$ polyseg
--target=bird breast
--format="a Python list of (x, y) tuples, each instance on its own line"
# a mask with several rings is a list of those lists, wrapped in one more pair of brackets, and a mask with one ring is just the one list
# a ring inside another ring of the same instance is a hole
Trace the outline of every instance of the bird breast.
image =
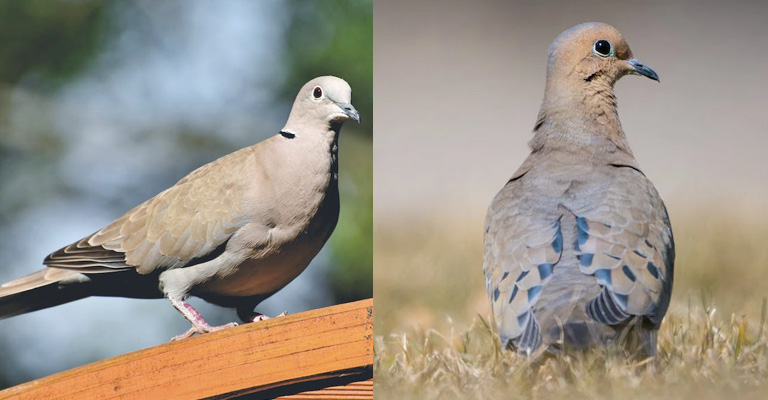
[[(237, 254), (232, 268), (220, 272), (217, 280), (210, 281), (206, 286), (208, 290), (232, 296), (250, 296), (274, 292), (287, 284), (302, 272), (325, 244), (335, 227), (339, 217), (339, 201), (338, 186), (332, 172), (334, 168), (330, 147), (322, 153), (315, 150), (312, 157), (298, 157), (292, 158), (290, 154), (254, 162), (253, 179), (262, 179), (262, 184), (252, 186), (256, 189), (246, 195), (244, 208), (250, 222), (241, 228), (230, 240), (227, 249), (246, 249), (247, 253)], [(273, 167), (263, 168), (267, 162), (277, 163)]]

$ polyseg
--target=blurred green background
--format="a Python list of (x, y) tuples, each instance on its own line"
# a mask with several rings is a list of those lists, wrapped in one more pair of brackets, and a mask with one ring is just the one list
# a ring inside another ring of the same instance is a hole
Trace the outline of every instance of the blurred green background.
[[(285, 310), (291, 313), (372, 296), (372, 1), (163, 1), (71, 1), (13, 0), (0, 3), (0, 242), (0, 282), (5, 282), (38, 270), (45, 255), (96, 230), (140, 202), (172, 184), (198, 166), (275, 134), (282, 127), (298, 89), (309, 79), (322, 75), (336, 75), (348, 81), (353, 89), (353, 103), (361, 113), (362, 124), (346, 123), (340, 138), (340, 166), (341, 214), (339, 224), (325, 249), (299, 278), (259, 307), (259, 311), (273, 315)], [(186, 323), (164, 300), (148, 301), (92, 298), (0, 322), (0, 389), (95, 360), (162, 343), (186, 328)], [(213, 324), (236, 320), (232, 311), (195, 303)]]

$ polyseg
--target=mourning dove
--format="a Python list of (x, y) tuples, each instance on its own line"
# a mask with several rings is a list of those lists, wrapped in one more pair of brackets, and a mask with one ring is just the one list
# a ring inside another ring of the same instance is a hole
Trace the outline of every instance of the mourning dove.
[(634, 58), (623, 36), (614, 28), (603, 23), (585, 23), (562, 32), (549, 48), (545, 95), (530, 143), (531, 153), (493, 200), (488, 210), (485, 224), (484, 269), (487, 289), (502, 345), (528, 355), (542, 348), (554, 353), (562, 348), (583, 348), (615, 341), (625, 329), (639, 350), (650, 356), (655, 355), (657, 331), (668, 308), (673, 280), (674, 245), (668, 214), (655, 188), (638, 166), (620, 124), (613, 86), (623, 75), (640, 75), (658, 81), (657, 73)]
[(168, 189), (134, 208), (101, 230), (51, 254), (44, 261), (45, 269), (0, 286), (0, 318), (21, 314), (90, 296), (115, 296), (137, 298), (168, 298), (172, 304), (192, 325), (191, 329), (177, 338), (218, 330), (235, 324), (211, 327), (186, 300), (188, 296), (196, 296), (214, 304), (235, 308), (243, 321), (263, 318), (253, 311), (255, 306), (298, 276), (320, 250), (335, 228), (339, 213), (337, 142), (342, 123), (349, 118), (359, 121), (359, 114), (351, 104), (351, 88), (344, 80), (329, 75), (308, 81), (299, 91), (285, 126), (277, 135), (223, 157), (195, 170)]

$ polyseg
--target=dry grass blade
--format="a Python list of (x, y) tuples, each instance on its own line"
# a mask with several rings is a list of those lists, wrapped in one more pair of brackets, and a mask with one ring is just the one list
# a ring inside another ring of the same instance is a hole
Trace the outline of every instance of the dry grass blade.
[[(658, 335), (659, 353), (656, 359), (633, 360), (616, 348), (596, 349), (583, 353), (556, 355), (534, 363), (511, 352), (502, 350), (488, 318), (489, 310), (482, 272), (482, 218), (461, 221), (454, 219), (398, 221), (390, 218), (387, 226), (377, 226), (375, 232), (375, 290), (380, 308), (374, 323), (375, 343), (374, 379), (377, 399), (461, 399), (492, 398), (541, 399), (720, 399), (732, 396), (740, 400), (763, 399), (768, 388), (768, 299), (768, 248), (754, 238), (768, 238), (768, 220), (727, 214), (720, 210), (699, 210), (694, 214), (673, 219), (678, 253), (676, 265), (675, 288), (670, 310)], [(701, 219), (699, 215), (720, 216), (716, 219)]]
[(686, 317), (671, 315), (659, 334), (661, 356), (655, 360), (649, 358), (636, 361), (617, 348), (594, 349), (588, 352), (548, 356), (534, 362), (508, 351), (501, 351), (494, 333), (484, 318), (479, 317), (471, 328), (453, 340), (432, 329), (409, 332), (407, 336), (391, 337), (376, 337), (374, 379), (378, 398), (422, 398), (426, 399), (499, 398), (513, 393), (518, 398), (648, 398), (700, 398), (717, 398), (737, 390), (748, 398), (760, 398), (768, 377), (768, 341), (748, 333), (746, 317), (726, 321), (718, 320), (712, 311), (701, 310), (693, 313), (691, 325)]

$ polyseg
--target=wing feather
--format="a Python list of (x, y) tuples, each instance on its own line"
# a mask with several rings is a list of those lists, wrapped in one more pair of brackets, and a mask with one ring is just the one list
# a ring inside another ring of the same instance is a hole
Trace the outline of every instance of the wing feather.
[(122, 269), (134, 267), (143, 275), (160, 268), (176, 267), (209, 253), (225, 242), (244, 222), (243, 200), (247, 182), (242, 182), (242, 175), (229, 173), (227, 169), (230, 164), (247, 164), (254, 153), (252, 146), (240, 150), (201, 167), (187, 175), (173, 186), (134, 208), (103, 229), (48, 256), (44, 261), (45, 265), (71, 269)]
[(582, 273), (594, 276), (604, 290), (588, 304), (588, 312), (597, 321), (608, 324), (618, 324), (634, 316), (645, 316), (658, 323), (664, 315), (670, 297), (673, 255), (671, 230), (666, 210), (658, 194), (649, 181), (636, 170), (626, 170), (619, 173), (618, 182), (623, 184), (615, 185), (609, 190), (601, 207), (580, 212), (577, 216), (578, 239), (576, 248)]
[(560, 259), (562, 253), (563, 243), (560, 221), (554, 217), (551, 221), (539, 221), (521, 205), (520, 199), (512, 194), (517, 182), (511, 180), (492, 202), (487, 215), (486, 226), (484, 264), (487, 291), (491, 300), (492, 311), (499, 328), (502, 345), (506, 346), (513, 345), (522, 351), (529, 352), (540, 346), (542, 338), (539, 325), (531, 310), (538, 300), (543, 286), (551, 280), (553, 269)]

